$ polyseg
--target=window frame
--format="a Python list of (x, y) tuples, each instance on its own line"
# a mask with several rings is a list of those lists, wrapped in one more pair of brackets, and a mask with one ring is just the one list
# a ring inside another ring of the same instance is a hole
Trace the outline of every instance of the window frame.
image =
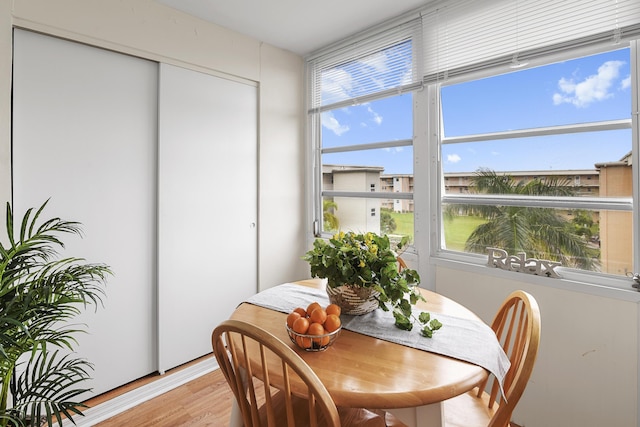
[[(444, 227), (442, 213), (442, 204), (449, 203), (480, 204), (562, 208), (625, 211), (633, 213), (633, 267), (635, 273), (640, 267), (640, 235), (637, 231), (640, 224), (638, 198), (640, 191), (638, 166), (632, 169), (633, 183), (632, 197), (541, 197), (493, 195), (445, 194), (444, 187), (446, 182), (442, 166), (443, 166), (441, 145), (456, 142), (476, 142), (507, 138), (580, 132), (598, 130), (632, 129), (632, 163), (637, 166), (640, 152), (638, 107), (640, 103), (640, 39), (623, 42), (614, 49), (628, 46), (630, 51), (632, 83), (631, 87), (632, 107), (631, 118), (627, 119), (508, 131), (448, 138), (442, 135), (443, 126), (440, 99), (440, 90), (445, 82), (439, 81), (431, 82), (427, 87), (423, 102), (434, 107), (421, 112), (428, 115), (426, 122), (437, 126), (427, 139), (416, 145), (427, 144), (426, 154), (432, 159), (430, 175), (430, 193), (434, 194), (430, 204), (431, 220), (427, 228), (432, 238), (430, 245), (430, 264), (462, 264), (487, 268), (487, 256), (444, 249)], [(529, 280), (552, 283), (552, 281), (579, 282), (581, 286), (590, 285), (634, 291), (629, 278), (619, 275), (575, 269), (566, 267), (559, 267), (560, 279), (536, 277)], [(543, 66), (562, 60), (568, 60), (613, 50), (609, 44), (577, 49), (561, 54), (555, 54), (537, 58), (529, 67)], [(447, 80), (446, 84), (455, 84), (501, 74), (505, 71), (497, 69), (466, 73)], [(510, 272), (489, 268), (499, 277), (507, 276)], [(526, 282), (530, 275), (521, 274)]]
[[(310, 246), (317, 237), (330, 237), (327, 233), (321, 234), (322, 208), (322, 158), (320, 114), (313, 113), (339, 108), (340, 103), (318, 107), (314, 102), (313, 89), (318, 82), (314, 69), (319, 64), (313, 61), (320, 56), (338, 54), (344, 59), (357, 58), (369, 38), (378, 38), (415, 18), (422, 19), (423, 29), (413, 34), (417, 49), (421, 42), (423, 47), (422, 80), (401, 88), (391, 89), (349, 101), (343, 101), (344, 106), (411, 91), (413, 95), (413, 175), (414, 245), (402, 256), (416, 266), (423, 280), (421, 286), (435, 291), (437, 266), (442, 266), (527, 283), (531, 283), (597, 295), (638, 301), (640, 293), (631, 288), (632, 280), (621, 276), (578, 270), (562, 271), (562, 278), (558, 279), (522, 274), (515, 273), (486, 267), (487, 255), (442, 250), (439, 243), (443, 237), (440, 205), (444, 190), (441, 173), (439, 87), (443, 78), (452, 83), (492, 76), (507, 71), (509, 66), (521, 65), (526, 61), (529, 68), (611, 50), (613, 42), (630, 46), (632, 85), (632, 109), (631, 120), (632, 142), (632, 163), (640, 165), (639, 135), (640, 127), (638, 115), (640, 78), (640, 24), (637, 5), (630, 1), (624, 1), (630, 11), (625, 22), (613, 22), (601, 32), (593, 26), (594, 33), (560, 42), (553, 38), (528, 52), (517, 47), (515, 53), (500, 57), (489, 57), (479, 63), (468, 64), (452, 69), (437, 61), (448, 47), (428, 29), (447, 23), (440, 18), (439, 8), (446, 5), (429, 5), (389, 21), (313, 53), (305, 58), (305, 103), (307, 107), (306, 134), (307, 141), (306, 174), (308, 235), (307, 242)], [(633, 168), (633, 195), (632, 199), (633, 229), (640, 230), (640, 187), (639, 168)], [(634, 270), (640, 270), (640, 233), (633, 234)], [(370, 199), (373, 194), (380, 194), (380, 198), (388, 198), (384, 194), (368, 192), (361, 193), (340, 193), (339, 197), (352, 195)], [(435, 60), (439, 69), (428, 73), (427, 62)], [(628, 198), (609, 202), (618, 205), (630, 204)], [(602, 123), (597, 126), (628, 126), (620, 123)], [(340, 150), (351, 151), (351, 146)], [(336, 195), (326, 191), (325, 196)]]

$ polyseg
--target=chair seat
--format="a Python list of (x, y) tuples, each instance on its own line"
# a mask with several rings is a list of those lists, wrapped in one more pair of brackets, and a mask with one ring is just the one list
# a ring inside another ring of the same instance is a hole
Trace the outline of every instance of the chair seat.
[(446, 427), (487, 427), (489, 424), (498, 407), (498, 403), (494, 403), (493, 408), (489, 408), (490, 397), (488, 393), (483, 393), (481, 397), (477, 397), (477, 387), (468, 392), (443, 402), (443, 408)]

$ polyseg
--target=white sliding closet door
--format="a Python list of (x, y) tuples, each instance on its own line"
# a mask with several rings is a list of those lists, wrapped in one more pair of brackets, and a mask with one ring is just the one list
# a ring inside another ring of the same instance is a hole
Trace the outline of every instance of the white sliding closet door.
[(86, 257), (89, 262), (103, 262), (111, 266), (115, 274), (108, 282), (105, 308), (85, 313), (79, 321), (88, 323), (89, 334), (79, 336), (79, 353), (95, 364), (94, 381), (90, 384), (96, 394), (156, 371), (156, 294), (155, 283), (157, 92), (157, 63), (17, 29), (14, 44), (13, 101), (13, 191), (16, 216), (21, 216), (28, 207), (37, 206), (51, 197), (44, 215), (47, 219), (54, 216), (83, 223), (84, 239), (66, 236), (67, 248), (65, 255)]
[(214, 327), (229, 316), (238, 303), (257, 291), (257, 90), (254, 86), (168, 65), (160, 64), (159, 199), (159, 368), (161, 372), (211, 352), (210, 336)]

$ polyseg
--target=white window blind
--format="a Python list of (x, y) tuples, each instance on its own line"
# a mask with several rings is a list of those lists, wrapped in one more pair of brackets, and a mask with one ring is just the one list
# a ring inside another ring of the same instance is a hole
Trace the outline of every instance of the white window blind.
[(385, 96), (393, 92), (401, 92), (414, 89), (421, 85), (422, 77), (422, 27), (420, 17), (377, 32), (362, 34), (334, 49), (331, 49), (307, 60), (307, 65), (310, 76), (310, 112), (319, 112), (357, 103), (362, 103)]
[(614, 44), (622, 40), (640, 36), (640, 0), (498, 0), (488, 1), (461, 0), (443, 3), (423, 16), (425, 59), (424, 69), (427, 82), (481, 69), (511, 64), (514, 68), (537, 56), (576, 47), (609, 41)]

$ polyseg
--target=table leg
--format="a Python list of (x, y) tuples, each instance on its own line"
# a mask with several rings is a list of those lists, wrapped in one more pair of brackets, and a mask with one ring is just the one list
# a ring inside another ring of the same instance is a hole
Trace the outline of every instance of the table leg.
[(443, 426), (443, 415), (442, 406), (439, 402), (434, 404), (411, 408), (385, 409), (409, 427), (426, 427)]
[(231, 414), (230, 418), (229, 427), (244, 427), (242, 416), (240, 412), (240, 409), (238, 405), (236, 400), (234, 399), (232, 403)]
[[(232, 405), (230, 418), (229, 427), (244, 427), (243, 417), (237, 401), (234, 396), (234, 398), (232, 401)], [(242, 382), (246, 386), (248, 381), (245, 369), (239, 368), (239, 375), (241, 376)]]

